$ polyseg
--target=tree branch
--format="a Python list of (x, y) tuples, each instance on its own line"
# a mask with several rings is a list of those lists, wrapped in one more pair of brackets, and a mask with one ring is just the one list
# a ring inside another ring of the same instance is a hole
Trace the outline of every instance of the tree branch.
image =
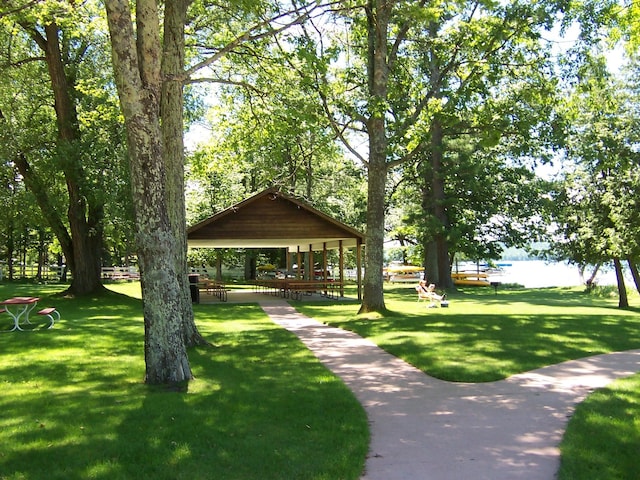
[[(23, 5), (4, 11), (0, 12), (0, 19), (4, 17), (12, 15), (28, 9), (41, 2), (41, 0), (31, 0)], [(4, 7), (10, 7), (8, 1), (1, 1), (0, 5)]]
[[(330, 2), (326, 4), (320, 4), (316, 2), (312, 2), (300, 7), (277, 15), (259, 22), (248, 29), (226, 45), (218, 50), (208, 58), (197, 63), (186, 70), (182, 81), (186, 82), (198, 71), (213, 64), (221, 58), (229, 53), (242, 44), (274, 36), (281, 32), (286, 30), (295, 25), (299, 25), (310, 17), (313, 12), (318, 9), (327, 7), (338, 2)], [(295, 14), (294, 18), (278, 28), (270, 28), (274, 22), (292, 16), (290, 15)], [(267, 31), (258, 32), (263, 28), (267, 28)]]
[(190, 79), (185, 82), (186, 85), (190, 84), (209, 83), (228, 85), (233, 85), (242, 87), (260, 94), (263, 94), (264, 92), (252, 85), (247, 82), (224, 79), (213, 77), (197, 77), (199, 78)]

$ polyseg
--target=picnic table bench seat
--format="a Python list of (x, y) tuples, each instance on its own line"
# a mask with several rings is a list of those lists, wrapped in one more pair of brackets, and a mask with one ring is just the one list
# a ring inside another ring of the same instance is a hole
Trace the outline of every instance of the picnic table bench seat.
[[(56, 320), (60, 321), (60, 314), (55, 307), (48, 307), (38, 311), (37, 314), (40, 315), (48, 317), (50, 321), (50, 323), (48, 327), (49, 329), (53, 327)], [(54, 318), (55, 315), (55, 320)]]
[(286, 298), (301, 299), (304, 294), (309, 295), (313, 293), (318, 292), (328, 297), (337, 298), (340, 293), (340, 289), (343, 285), (342, 282), (331, 280), (314, 280), (292, 279), (259, 279), (254, 282), (254, 291), (257, 293), (265, 293)]

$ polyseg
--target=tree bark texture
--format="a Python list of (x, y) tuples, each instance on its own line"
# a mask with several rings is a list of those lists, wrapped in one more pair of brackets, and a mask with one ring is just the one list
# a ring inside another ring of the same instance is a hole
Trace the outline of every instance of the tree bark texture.
[(367, 226), (367, 230), (363, 302), (359, 312), (381, 312), (386, 310), (383, 291), (383, 272), (384, 256), (383, 252), (384, 238), (385, 208), (387, 166), (387, 138), (386, 119), (389, 73), (388, 62), (387, 32), (392, 5), (382, 0), (369, 0), (367, 10), (369, 55), (368, 70), (370, 102), (367, 129), (369, 140)]
[[(444, 135), (442, 124), (437, 115), (432, 118), (430, 132), (430, 168), (426, 169), (428, 176), (425, 180), (425, 186), (428, 185), (431, 204), (426, 206), (425, 212), (430, 212), (437, 222), (437, 228), (427, 240), (430, 244), (425, 246), (425, 252), (428, 246), (433, 248), (432, 259), (436, 264), (430, 268), (434, 275), (433, 281), (441, 288), (453, 288), (454, 286), (451, 276), (451, 269), (448, 245), (447, 232), (450, 226), (448, 217), (445, 207), (446, 198), (443, 167)], [(442, 89), (440, 65), (438, 55), (435, 50), (430, 50), (428, 58), (428, 67), (430, 83), (436, 99), (442, 99)], [(429, 34), (432, 39), (438, 38), (440, 25), (436, 22), (431, 22), (429, 26)]]
[(628, 256), (627, 261), (630, 271), (631, 271), (635, 286), (639, 294), (640, 292), (640, 273), (639, 273), (637, 265), (634, 258)]
[(60, 244), (63, 253), (69, 262), (73, 262), (73, 249), (72, 240), (67, 229), (49, 199), (46, 187), (42, 184), (41, 179), (32, 169), (24, 154), (21, 154), (14, 158), (14, 163), (23, 178), (25, 184), (28, 189), (34, 196), (44, 218), (48, 220), (49, 225)]
[(145, 330), (146, 383), (163, 384), (185, 381), (192, 378), (185, 345), (183, 327), (183, 292), (179, 282), (175, 258), (179, 250), (169, 215), (166, 172), (160, 123), (160, 60), (161, 54), (158, 15), (154, 0), (141, 0), (137, 2), (137, 41), (134, 33), (128, 2), (124, 0), (106, 0), (106, 7), (113, 52), (114, 71), (127, 131), (134, 208), (136, 221), (136, 240), (141, 276)]
[[(424, 248), (423, 263), (424, 269), (428, 283), (433, 283), (439, 286), (439, 275), (437, 257), (437, 246), (434, 240), (426, 240), (426, 232), (423, 241)], [(422, 209), (425, 212), (432, 212), (429, 206)]]
[(379, 162), (369, 164), (368, 179), (367, 230), (365, 256), (365, 272), (363, 286), (363, 301), (359, 313), (372, 312), (383, 312), (386, 308), (383, 292), (384, 236), (385, 203), (386, 165)]
[(619, 258), (614, 258), (614, 264), (617, 282), (619, 297), (619, 308), (628, 308), (629, 306), (628, 299), (624, 277), (621, 262)]
[(183, 77), (185, 50), (184, 31), (189, 0), (168, 0), (165, 4), (165, 13), (163, 42), (161, 118), (166, 170), (166, 184), (168, 199), (168, 212), (174, 237), (178, 242), (175, 259), (177, 279), (181, 290), (183, 331), (186, 347), (208, 344), (198, 331), (195, 323), (188, 278), (186, 222), (186, 209), (184, 197), (184, 145), (183, 134), (184, 130), (183, 115)]
[(450, 226), (448, 216), (445, 207), (445, 202), (446, 196), (443, 175), (442, 155), (443, 149), (443, 136), (441, 124), (436, 117), (432, 120), (431, 137), (431, 183), (432, 201), (431, 210), (438, 223), (438, 227), (434, 235), (434, 241), (436, 249), (437, 273), (438, 284), (440, 288), (453, 288), (453, 282), (451, 276), (451, 268), (448, 249), (447, 232)]

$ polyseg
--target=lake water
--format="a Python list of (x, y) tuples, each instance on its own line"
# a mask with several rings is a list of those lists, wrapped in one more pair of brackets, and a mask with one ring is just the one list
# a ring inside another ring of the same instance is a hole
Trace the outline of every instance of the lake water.
[[(539, 260), (530, 260), (528, 261), (510, 261), (498, 262), (511, 265), (502, 267), (503, 272), (498, 275), (492, 275), (490, 279), (504, 283), (516, 283), (528, 288), (555, 287), (566, 287), (582, 285), (579, 270), (576, 266), (569, 265), (565, 263), (550, 263)], [(596, 285), (616, 285), (615, 271), (611, 268), (601, 268), (596, 277)], [(632, 285), (632, 280), (629, 272), (625, 270), (625, 280), (628, 287)], [(584, 275), (587, 279), (591, 274), (591, 270), (587, 270)]]

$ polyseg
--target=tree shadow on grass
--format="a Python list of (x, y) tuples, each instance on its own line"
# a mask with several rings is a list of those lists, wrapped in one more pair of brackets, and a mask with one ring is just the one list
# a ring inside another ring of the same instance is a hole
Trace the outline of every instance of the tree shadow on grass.
[[(88, 478), (119, 479), (141, 478), (170, 479), (262, 479), (303, 478), (308, 479), (359, 478), (368, 446), (368, 432), (365, 412), (341, 381), (327, 371), (291, 333), (274, 326), (256, 306), (219, 309), (197, 308), (201, 328), (219, 347), (193, 349), (188, 353), (196, 377), (182, 393), (147, 386), (133, 379), (143, 378), (141, 339), (128, 340), (129, 336), (142, 337), (140, 319), (122, 320), (122, 328), (101, 329), (104, 319), (84, 320), (82, 327), (62, 329), (56, 335), (46, 335), (39, 346), (22, 342), (24, 368), (18, 363), (12, 364), (13, 378), (2, 378), (12, 386), (15, 396), (0, 398), (1, 410), (15, 414), (3, 419), (4, 443), (11, 445), (2, 451), (2, 472), (9, 478), (83, 479)], [(86, 339), (99, 332), (123, 343), (117, 356), (102, 357), (111, 341), (89, 345)], [(52, 349), (55, 340), (60, 342), (49, 362), (32, 361), (45, 349)]]
[[(326, 307), (318, 307), (317, 316), (312, 308), (303, 310), (309, 315), (371, 339), (388, 352), (403, 359), (432, 376), (450, 381), (493, 381), (518, 373), (561, 362), (607, 352), (640, 348), (640, 317), (631, 312), (618, 310), (601, 301), (593, 302), (574, 290), (552, 289), (542, 292), (510, 292), (497, 299), (492, 295), (459, 292), (451, 295), (450, 309), (416, 309), (415, 303), (405, 310), (393, 311), (373, 320), (353, 314), (340, 317)], [(455, 308), (456, 300), (479, 302), (483, 308)], [(514, 308), (501, 308), (506, 301), (511, 305), (523, 305), (522, 309)], [(413, 301), (412, 296), (406, 296), (407, 301)], [(329, 312), (329, 316), (323, 317), (323, 312)], [(496, 305), (495, 311), (490, 307)]]

